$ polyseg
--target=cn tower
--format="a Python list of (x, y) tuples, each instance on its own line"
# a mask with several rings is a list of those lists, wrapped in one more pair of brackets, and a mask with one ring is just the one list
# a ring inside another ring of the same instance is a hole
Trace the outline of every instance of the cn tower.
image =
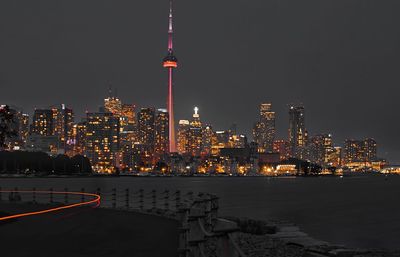
[(170, 0), (169, 20), (168, 37), (168, 51), (167, 55), (163, 60), (163, 67), (167, 69), (168, 73), (168, 91), (167, 108), (169, 115), (169, 153), (175, 153), (176, 151), (175, 127), (174, 112), (173, 86), (173, 69), (177, 68), (177, 59), (174, 55), (173, 46), (173, 4), (173, 0)]

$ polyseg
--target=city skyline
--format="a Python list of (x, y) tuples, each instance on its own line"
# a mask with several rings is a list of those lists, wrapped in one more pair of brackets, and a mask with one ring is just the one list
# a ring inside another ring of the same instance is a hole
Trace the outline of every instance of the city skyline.
[[(307, 114), (307, 127), (310, 133), (332, 133), (338, 143), (347, 138), (359, 138), (374, 137), (381, 145), (380, 156), (399, 163), (398, 136), (398, 122), (391, 123), (391, 117), (396, 117), (395, 97), (397, 80), (393, 75), (397, 64), (391, 61), (399, 54), (398, 48), (392, 45), (397, 35), (391, 40), (384, 35), (385, 40), (368, 42), (370, 33), (380, 35), (376, 27), (356, 23), (344, 9), (357, 6), (350, 3), (337, 5), (335, 11), (353, 22), (349, 30), (337, 19), (317, 15), (318, 11), (324, 10), (324, 4), (307, 1), (300, 5), (290, 1), (282, 1), (280, 7), (275, 0), (265, 4), (258, 2), (239, 11), (240, 4), (234, 1), (230, 12), (219, 12), (227, 21), (217, 21), (217, 11), (222, 11), (222, 4), (216, 4), (214, 11), (205, 9), (203, 5), (179, 2), (177, 15), (178, 47), (181, 61), (186, 64), (179, 72), (176, 91), (176, 120), (190, 117), (193, 106), (199, 106), (203, 118), (218, 128), (228, 128), (233, 122), (239, 126), (239, 130), (251, 136), (252, 125), (257, 118), (257, 106), (263, 102), (271, 102), (276, 113), (277, 137), (281, 138), (287, 134), (286, 103), (304, 102)], [(6, 89), (1, 101), (5, 103), (14, 103), (26, 110), (40, 106), (49, 96), (46, 92), (50, 92), (54, 103), (65, 103), (77, 111), (77, 117), (82, 117), (85, 111), (95, 111), (104, 97), (109, 82), (116, 86), (123, 101), (143, 106), (165, 107), (165, 72), (155, 67), (165, 52), (162, 38), (165, 34), (165, 12), (168, 8), (168, 1), (162, 1), (151, 13), (148, 4), (140, 2), (136, 7), (149, 15), (148, 21), (154, 18), (156, 22), (143, 29), (135, 21), (138, 17), (125, 16), (108, 26), (98, 20), (109, 4), (103, 4), (94, 11), (94, 20), (100, 23), (89, 23), (83, 16), (85, 5), (82, 12), (75, 11), (73, 2), (65, 6), (69, 12), (79, 17), (74, 24), (68, 16), (58, 21), (56, 16), (40, 14), (64, 29), (54, 35), (51, 27), (45, 27), (40, 30), (35, 29), (40, 23), (39, 19), (27, 26), (33, 30), (25, 30), (15, 21), (28, 17), (23, 12), (12, 18), (9, 13), (4, 13), (2, 22), (11, 21), (9, 26), (4, 25), (1, 29), (6, 36), (0, 48), (4, 58), (0, 63), (2, 83)], [(312, 4), (311, 18), (326, 22), (316, 27), (316, 32), (329, 31), (320, 37), (305, 27), (311, 20), (307, 19), (295, 27), (304, 33), (293, 34), (293, 19), (284, 20), (294, 13), (295, 6), (305, 10)], [(377, 10), (372, 22), (388, 25), (383, 27), (390, 29), (396, 22), (387, 5), (373, 6), (364, 3), (364, 12), (356, 10), (356, 16), (362, 18), (365, 12), (370, 13)], [(123, 28), (140, 29), (140, 34), (149, 33), (152, 40), (145, 43), (130, 35)], [(139, 59), (142, 66), (138, 68), (132, 63), (137, 52), (130, 50), (135, 43), (147, 57)], [(91, 31), (78, 45), (73, 36), (85, 32), (76, 25), (85, 24)], [(105, 28), (106, 32), (113, 38), (126, 40), (100, 40), (99, 27)], [(57, 5), (44, 2), (41, 8), (61, 12)], [(202, 13), (210, 14), (209, 20), (204, 21), (193, 11), (197, 8)], [(255, 22), (266, 18), (255, 7), (270, 14), (269, 22)], [(18, 10), (18, 5), (12, 6), (2, 2), (3, 10)], [(38, 53), (29, 53), (11, 45), (36, 49)], [(231, 41), (239, 32), (245, 34), (244, 41)], [(338, 22), (342, 32), (330, 29), (331, 22)], [(341, 41), (336, 45), (327, 42), (341, 34)], [(203, 73), (201, 66), (211, 71), (207, 76), (198, 76)], [(132, 6), (117, 4), (118, 11)], [(354, 30), (359, 33), (353, 37), (344, 37)], [(51, 42), (55, 44), (54, 48), (48, 49), (44, 47)], [(389, 58), (386, 65), (379, 61), (383, 57)], [(88, 44), (92, 42), (99, 44), (91, 50)], [(366, 56), (360, 59), (349, 54), (355, 49), (355, 56)], [(339, 72), (331, 73), (331, 67), (339, 68)], [(286, 40), (293, 35), (293, 45)], [(277, 29), (273, 26), (282, 26), (288, 30)], [(77, 62), (82, 64), (77, 69), (73, 68)], [(266, 50), (259, 45), (266, 42)], [(59, 65), (52, 65), (57, 60), (61, 60)], [(67, 45), (61, 39), (74, 43)], [(286, 21), (283, 25), (273, 21)], [(31, 9), (40, 8), (27, 4)], [(361, 48), (353, 48), (361, 42)], [(121, 43), (121, 49), (114, 48)], [(317, 48), (309, 48), (317, 43)], [(207, 47), (207, 55), (202, 45)], [(100, 50), (104, 53), (96, 57)], [(251, 31), (252, 25), (258, 25)], [(146, 71), (142, 76), (139, 71)], [(18, 77), (19, 72), (25, 76)], [(366, 95), (358, 98), (361, 93)]]

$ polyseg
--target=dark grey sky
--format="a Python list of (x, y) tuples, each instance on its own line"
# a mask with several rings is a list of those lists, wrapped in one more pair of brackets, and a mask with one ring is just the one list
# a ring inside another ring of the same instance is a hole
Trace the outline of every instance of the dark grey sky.
[[(306, 125), (311, 134), (331, 132), (339, 145), (346, 138), (374, 137), (380, 145), (380, 155), (400, 163), (400, 122), (398, 113), (400, 53), (400, 0), (349, 0), (345, 1), (297, 0), (205, 0), (199, 1), (175, 0), (175, 47), (180, 66), (176, 74), (176, 119), (189, 118), (195, 105), (199, 106), (202, 119), (218, 129), (228, 128), (232, 123), (237, 123), (239, 130), (249, 134), (258, 114), (258, 103), (271, 101), (277, 113), (278, 137), (286, 137), (288, 124), (287, 103), (302, 102), (306, 109)], [(79, 117), (87, 110), (96, 110), (107, 93), (107, 80), (118, 88), (118, 95), (126, 102), (132, 102), (140, 106), (164, 107), (166, 100), (166, 75), (161, 66), (161, 59), (166, 54), (168, 1), (72, 0), (65, 1), (55, 0), (5, 0), (0, 2), (0, 102), (17, 105), (29, 112), (35, 107), (45, 107), (52, 104), (63, 103), (73, 107)]]

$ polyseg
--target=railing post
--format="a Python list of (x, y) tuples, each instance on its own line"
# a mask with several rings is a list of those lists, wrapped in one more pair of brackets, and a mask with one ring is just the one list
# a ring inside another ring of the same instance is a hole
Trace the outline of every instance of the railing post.
[(18, 192), (18, 187), (15, 187), (14, 190), (15, 192), (14, 193), (10, 193), (10, 197), (11, 197), (13, 201), (21, 201), (21, 197), (19, 193)]
[(116, 188), (113, 188), (112, 191), (112, 207), (115, 208), (116, 208)]
[(36, 190), (35, 186), (32, 190), (32, 202), (35, 203), (36, 203)]
[[(84, 202), (85, 200), (85, 195), (83, 194), (81, 196), (81, 202)], [(86, 193), (85, 192), (85, 189), (83, 188), (81, 188), (81, 193)]]
[(53, 202), (53, 188), (51, 188), (49, 189), (50, 193), (50, 198), (49, 201), (51, 205)]
[(164, 209), (167, 210), (169, 209), (169, 190), (167, 190), (163, 193), (165, 194), (164, 198), (165, 202), (164, 205)]
[[(99, 188), (96, 189), (96, 194), (100, 196), (101, 198), (101, 189)], [(99, 202), (99, 206), (101, 203), (102, 202)]]
[(215, 195), (211, 195), (211, 210), (210, 214), (211, 222), (212, 227), (214, 227), (217, 221), (218, 215), (219, 204), (218, 203), (218, 197)]
[(188, 257), (189, 255), (189, 248), (188, 244), (189, 238), (188, 239), (189, 229), (188, 224), (189, 210), (190, 209), (183, 205), (182, 204), (177, 211), (178, 216), (179, 214), (179, 221), (180, 225), (179, 230), (179, 256), (182, 257)]
[(65, 195), (65, 201), (64, 199), (65, 204), (68, 204), (69, 200), (68, 188), (66, 188), (64, 189)]
[(176, 204), (175, 206), (176, 208), (177, 213), (181, 202), (181, 195), (180, 190), (177, 190), (176, 193), (176, 199), (175, 197)]
[(141, 189), (139, 191), (139, 204), (140, 204), (139, 206), (140, 210), (143, 210), (144, 206), (144, 191), (145, 190)]
[(126, 209), (129, 209), (129, 191), (128, 187), (125, 191), (125, 205)]
[(156, 209), (156, 190), (152, 190), (152, 209)]

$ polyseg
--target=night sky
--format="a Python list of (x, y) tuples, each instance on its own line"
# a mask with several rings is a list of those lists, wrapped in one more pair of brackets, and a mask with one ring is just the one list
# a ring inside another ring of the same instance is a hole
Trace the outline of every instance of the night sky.
[[(379, 155), (395, 162), (400, 162), (400, 126), (398, 100), (399, 96), (400, 40), (400, 0), (362, 0), (332, 1), (310, 0), (205, 0), (199, 1), (175, 0), (175, 51), (180, 65), (175, 78), (175, 119), (190, 119), (194, 105), (199, 107), (202, 121), (213, 124), (215, 129), (228, 129), (232, 123), (237, 123), (239, 131), (250, 135), (252, 126), (258, 116), (258, 104), (271, 101), (277, 114), (278, 138), (286, 138), (288, 125), (287, 103), (303, 103), (306, 109), (306, 126), (310, 134), (332, 133), (336, 144), (342, 144), (345, 138), (374, 137), (380, 146)], [(150, 106), (165, 107), (167, 92), (167, 75), (160, 64), (167, 51), (167, 31), (168, 1), (164, 0), (105, 0), (55, 0), (2, 0), (0, 4), (0, 102), (18, 106), (30, 114), (34, 107), (47, 107), (53, 104), (65, 103), (73, 108), (79, 118), (86, 110), (96, 111), (107, 94), (109, 82), (118, 90), (118, 96), (125, 102), (135, 103), (140, 107)]]

